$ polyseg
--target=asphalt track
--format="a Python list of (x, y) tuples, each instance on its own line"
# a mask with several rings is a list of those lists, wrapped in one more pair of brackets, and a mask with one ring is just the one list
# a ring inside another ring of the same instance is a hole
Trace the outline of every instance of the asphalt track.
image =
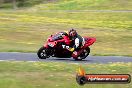
[(41, 59), (41, 60), (38, 58), (36, 53), (26, 53), (12, 52), (1, 52), (0, 55), (0, 61), (37, 61), (52, 62), (60, 62), (75, 63), (108, 63), (119, 62), (123, 62), (127, 63), (128, 62), (132, 62), (132, 57), (117, 56), (88, 56), (85, 60), (79, 61), (75, 61), (74, 59), (70, 58), (59, 58), (51, 57), (47, 59)]

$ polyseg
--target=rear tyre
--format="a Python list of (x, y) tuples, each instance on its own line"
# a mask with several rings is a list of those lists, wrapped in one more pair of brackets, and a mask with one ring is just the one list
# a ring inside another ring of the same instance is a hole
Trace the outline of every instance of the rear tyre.
[(80, 62), (83, 58), (84, 59), (88, 56), (90, 52), (90, 48), (89, 47), (85, 49), (84, 50), (75, 60), (79, 60)]
[(48, 56), (46, 52), (48, 50), (46, 48), (42, 46), (38, 51), (37, 54), (40, 59), (46, 59)]

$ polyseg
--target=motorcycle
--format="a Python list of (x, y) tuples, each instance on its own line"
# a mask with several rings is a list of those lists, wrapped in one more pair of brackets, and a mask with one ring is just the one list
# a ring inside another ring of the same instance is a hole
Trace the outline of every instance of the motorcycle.
[(88, 37), (83, 37), (85, 42), (83, 46), (76, 51), (72, 52), (69, 50), (69, 47), (65, 48), (62, 47), (63, 43), (63, 42), (58, 41), (62, 39), (62, 37), (60, 35), (56, 34), (54, 35), (52, 35), (48, 38), (46, 43), (38, 50), (37, 54), (40, 60), (41, 59), (45, 59), (50, 57), (50, 56), (54, 57), (63, 58), (70, 58), (72, 57), (76, 60), (80, 60), (84, 59), (89, 55), (90, 51), (90, 50), (89, 46), (93, 44), (96, 40), (96, 38)]

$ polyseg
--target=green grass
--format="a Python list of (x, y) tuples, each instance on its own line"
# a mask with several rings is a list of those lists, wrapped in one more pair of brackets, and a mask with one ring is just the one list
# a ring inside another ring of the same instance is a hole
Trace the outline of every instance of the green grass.
[(132, 10), (131, 7), (132, 9), (132, 4), (131, 0), (59, 0), (59, 2), (51, 3), (36, 5), (36, 8), (39, 10)]
[[(132, 1), (130, 0), (24, 0), (24, 3), (20, 2), (21, 1), (17, 2), (17, 4), (19, 8), (24, 7), (24, 8), (26, 7), (30, 7), (32, 8), (40, 11), (41, 10), (132, 10), (131, 7), (132, 9)], [(12, 3), (2, 3), (0, 7), (1, 8), (7, 8), (5, 9), (9, 8), (7, 9), (13, 8)]]
[[(68, 64), (70, 63), (56, 62), (27, 62), (3, 61), (4, 62), (0, 62), (0, 88), (49, 88), (47, 87), (54, 88), (68, 88), (66, 87), (73, 88), (80, 88), (80, 87), (76, 82), (75, 78), (78, 67), (79, 67), (78, 64), (72, 64), (74, 63)], [(100, 64), (83, 64), (82, 66), (86, 71), (86, 73), (90, 74), (94, 73), (95, 74), (128, 74), (132, 75), (132, 69), (131, 71), (132, 65), (132, 63), (121, 63), (117, 62), (119, 63)], [(94, 88), (120, 88), (130, 88), (132, 87), (132, 83), (128, 84), (87, 84), (81, 87), (85, 88), (89, 88), (87, 87)]]
[(91, 47), (91, 55), (114, 55), (131, 56), (131, 52), (132, 48), (131, 46), (132, 42), (131, 40), (132, 38), (131, 33), (132, 35), (132, 29), (131, 31), (132, 25), (132, 13), (115, 13), (111, 12), (107, 13), (91, 12), (76, 12), (78, 13), (70, 12), (43, 12), (39, 11), (35, 12), (36, 11), (20, 10), (13, 11), (11, 10), (1, 10), (0, 15), (0, 47), (1, 47), (0, 51), (3, 52), (8, 52), (6, 51), (13, 52), (35, 52), (40, 48), (50, 35), (60, 31), (68, 30), (70, 28), (77, 28), (78, 33), (82, 35), (83, 36), (89, 36), (96, 37), (97, 39), (96, 43), (92, 46)]

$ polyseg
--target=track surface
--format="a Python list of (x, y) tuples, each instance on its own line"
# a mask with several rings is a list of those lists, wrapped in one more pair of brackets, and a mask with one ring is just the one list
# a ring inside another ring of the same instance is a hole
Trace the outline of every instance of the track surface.
[(118, 62), (132, 62), (132, 57), (115, 56), (88, 56), (85, 60), (81, 61), (75, 61), (74, 59), (70, 58), (61, 58), (49, 57), (51, 58), (41, 60), (39, 59), (38, 58), (36, 54), (37, 53), (21, 53), (15, 52), (11, 53), (7, 52), (1, 52), (0, 55), (0, 61), (4, 61), (2, 60), (7, 61), (5, 60), (10, 61), (38, 61), (53, 62), (51, 61), (56, 62), (63, 62), (78, 63), (103, 63)]

